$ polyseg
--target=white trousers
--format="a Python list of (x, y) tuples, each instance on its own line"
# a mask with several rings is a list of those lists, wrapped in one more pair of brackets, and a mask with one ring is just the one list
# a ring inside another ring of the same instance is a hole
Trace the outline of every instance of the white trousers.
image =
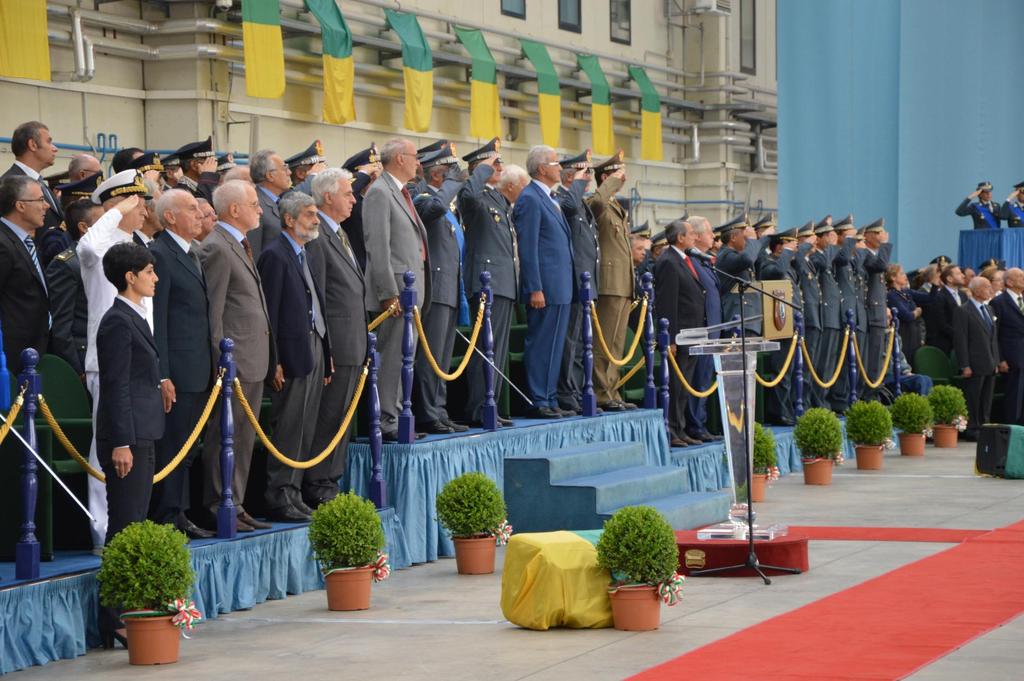
[[(88, 507), (94, 518), (91, 524), (91, 533), (94, 548), (104, 547), (108, 519), (106, 485), (93, 477), (87, 475)], [(92, 411), (94, 430), (88, 458), (91, 465), (99, 471), (100, 465), (98, 460), (95, 433), (95, 428), (99, 399), (99, 390), (100, 384), (98, 372), (86, 372), (86, 386), (92, 398)]]

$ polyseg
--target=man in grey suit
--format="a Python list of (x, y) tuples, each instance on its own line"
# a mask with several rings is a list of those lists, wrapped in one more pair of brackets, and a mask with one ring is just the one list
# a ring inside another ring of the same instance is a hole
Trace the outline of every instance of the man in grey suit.
[(362, 207), (364, 240), (366, 245), (366, 309), (376, 315), (390, 309), (393, 316), (378, 327), (378, 350), (381, 356), (381, 366), (378, 372), (382, 435), (386, 441), (397, 441), (397, 417), (401, 409), (402, 392), (400, 385), (403, 325), (400, 318), (399, 295), (404, 288), (403, 274), (408, 271), (414, 272), (417, 303), (422, 314), (430, 308), (431, 286), (425, 229), (414, 207), (411, 194), (405, 185), (415, 178), (419, 167), (415, 146), (407, 139), (397, 138), (389, 141), (381, 148), (382, 176), (367, 190)]
[[(326, 301), (325, 314), (335, 373), (321, 395), (311, 450), (312, 455), (320, 454), (335, 436), (353, 397), (367, 355), (367, 325), (364, 305), (365, 289), (362, 271), (344, 230), (339, 227), (351, 214), (357, 200), (352, 187), (353, 175), (347, 170), (332, 168), (318, 174), (312, 183), (313, 195), (319, 209), (320, 237), (309, 243), (307, 249), (314, 278)], [(352, 423), (331, 455), (318, 465), (306, 471), (302, 483), (302, 495), (306, 504), (314, 509), (339, 494), (339, 481), (345, 470), (347, 459), (347, 448), (356, 424)]]
[(954, 322), (954, 339), (956, 358), (962, 374), (962, 387), (968, 409), (968, 426), (961, 436), (965, 441), (976, 441), (980, 427), (990, 420), (996, 372), (1005, 372), (1008, 366), (1000, 357), (997, 320), (989, 308), (989, 302), (992, 298), (992, 288), (989, 280), (979, 276), (968, 282), (971, 298), (955, 311)]
[[(860, 345), (868, 375), (865, 379), (876, 380), (881, 371), (885, 353), (886, 331), (888, 324), (887, 290), (884, 279), (885, 272), (889, 263), (893, 246), (888, 241), (888, 235), (884, 226), (884, 218), (880, 218), (863, 228), (864, 244), (863, 268), (866, 278), (866, 304), (868, 329), (866, 351), (864, 345)], [(877, 389), (872, 389), (862, 382), (862, 395), (864, 399), (870, 399), (877, 395)]]
[(250, 159), (250, 172), (252, 181), (255, 185), (259, 203), (262, 211), (258, 226), (247, 235), (254, 259), (258, 260), (264, 246), (277, 239), (282, 230), (281, 219), (278, 203), (281, 196), (291, 188), (291, 174), (284, 160), (273, 150), (259, 150)]
[[(233, 340), (237, 375), (247, 400), (257, 412), (263, 396), (263, 385), (271, 367), (277, 366), (268, 313), (259, 276), (247, 235), (259, 225), (260, 209), (256, 190), (251, 184), (235, 179), (219, 187), (214, 193), (214, 206), (218, 216), (218, 225), (197, 250), (202, 262), (207, 282), (210, 328), (214, 359), (220, 361), (220, 340), (226, 337)], [(234, 472), (232, 488), (238, 513), (236, 528), (240, 531), (269, 528), (269, 524), (254, 520), (243, 507), (254, 443), (255, 433), (241, 408), (233, 410), (234, 424)], [(221, 442), (219, 405), (211, 416), (206, 433), (203, 452), (204, 474), (204, 504), (215, 516), (221, 495), (220, 448)]]

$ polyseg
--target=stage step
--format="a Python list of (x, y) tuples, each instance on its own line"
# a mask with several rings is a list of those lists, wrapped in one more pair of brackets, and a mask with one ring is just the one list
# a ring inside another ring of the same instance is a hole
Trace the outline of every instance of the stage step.
[(599, 442), (529, 455), (504, 459), (505, 497), (511, 523), (518, 532), (597, 529), (620, 507), (635, 505), (648, 505), (656, 507), (676, 529), (690, 529), (721, 521), (727, 517), (731, 496), (726, 492), (693, 491), (687, 471), (674, 466), (647, 465), (643, 444), (634, 442)]

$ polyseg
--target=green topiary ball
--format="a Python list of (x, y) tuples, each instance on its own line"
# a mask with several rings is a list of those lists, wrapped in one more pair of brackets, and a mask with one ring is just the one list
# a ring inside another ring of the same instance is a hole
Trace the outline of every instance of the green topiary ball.
[(679, 558), (675, 535), (671, 526), (657, 510), (649, 506), (632, 506), (619, 509), (604, 525), (604, 529), (596, 548), (598, 565), (612, 572), (615, 578), (625, 583), (637, 583), (655, 585), (667, 580), (678, 570)]
[(385, 537), (381, 521), (374, 504), (354, 493), (340, 494), (333, 499), (321, 505), (314, 511), (308, 532), (309, 539), (316, 556), (324, 571), (338, 568), (361, 567), (373, 563), (385, 545)]
[(794, 439), (803, 458), (810, 459), (835, 459), (839, 456), (843, 440), (841, 422), (831, 410), (823, 408), (811, 408), (798, 418), (794, 431)]
[(848, 438), (856, 444), (875, 446), (883, 444), (892, 437), (892, 418), (888, 409), (879, 402), (875, 401), (857, 401), (846, 411), (846, 430)]
[(959, 417), (967, 418), (967, 407), (963, 392), (960, 388), (949, 385), (939, 385), (934, 387), (928, 397), (928, 401), (932, 409), (935, 423), (942, 425), (951, 425)]
[(448, 530), (453, 537), (468, 537), (485, 534), (498, 527), (508, 517), (502, 494), (495, 483), (482, 472), (469, 472), (449, 481), (438, 495), (436, 501), (436, 507), (439, 520)]
[(114, 536), (104, 550), (98, 575), (100, 602), (106, 606), (128, 610), (163, 610), (169, 602), (190, 597), (195, 577), (185, 535), (171, 525), (157, 524), (148, 520), (128, 525)]
[(891, 412), (893, 425), (904, 433), (913, 434), (921, 433), (930, 428), (933, 422), (933, 411), (928, 398), (915, 393), (904, 393), (893, 401)]
[(772, 431), (762, 426), (759, 422), (755, 422), (754, 440), (753, 447), (753, 472), (761, 474), (770, 472), (771, 469), (777, 465), (776, 452), (776, 442)]

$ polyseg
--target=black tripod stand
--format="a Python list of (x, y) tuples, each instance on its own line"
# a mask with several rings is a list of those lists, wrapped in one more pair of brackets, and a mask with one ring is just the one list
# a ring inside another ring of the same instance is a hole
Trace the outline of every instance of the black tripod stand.
[[(742, 419), (742, 434), (746, 477), (748, 554), (745, 563), (706, 569), (689, 572), (691, 576), (703, 576), (745, 569), (750, 569), (760, 576), (766, 585), (771, 584), (771, 580), (763, 571), (767, 569), (792, 574), (800, 574), (800, 569), (761, 564), (756, 553), (754, 536), (751, 482), (751, 462), (750, 458), (751, 446), (750, 419), (745, 413)], [(746, 337), (746, 307), (744, 298), (748, 290), (756, 291), (801, 312), (801, 308), (779, 296), (768, 292), (746, 279), (733, 275), (718, 268), (706, 261), (713, 270), (737, 284), (740, 297), (740, 337), (743, 380), (743, 403), (745, 410), (749, 404), (748, 377), (749, 373)]]

